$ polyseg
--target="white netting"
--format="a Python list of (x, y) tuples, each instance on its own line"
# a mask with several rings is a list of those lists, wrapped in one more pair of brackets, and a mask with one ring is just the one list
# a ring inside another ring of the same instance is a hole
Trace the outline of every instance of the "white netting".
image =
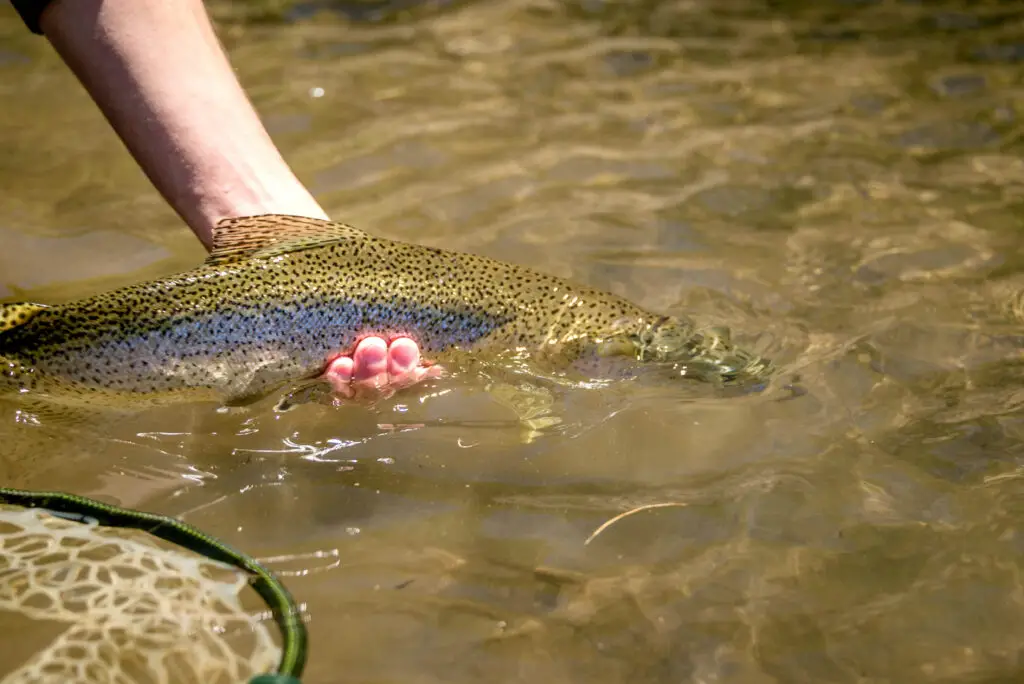
[[(0, 684), (100, 683), (109, 684), (239, 684), (257, 673), (271, 671), (280, 653), (268, 626), (242, 608), (241, 595), (248, 585), (244, 574), (184, 550), (163, 547), (142, 532), (104, 528), (61, 519), (37, 510), (0, 506), (0, 610), (48, 623), (61, 622), (62, 633), (44, 649), (25, 656), (24, 662), (6, 676), (0, 670)], [(17, 638), (6, 632), (2, 640), (11, 648), (17, 648)]]

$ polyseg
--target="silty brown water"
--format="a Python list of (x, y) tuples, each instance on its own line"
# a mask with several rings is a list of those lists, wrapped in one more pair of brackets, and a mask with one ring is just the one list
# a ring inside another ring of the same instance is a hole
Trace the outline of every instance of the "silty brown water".
[[(773, 359), (783, 377), (798, 376), (803, 393), (781, 403), (770, 393), (735, 396), (645, 373), (626, 383), (588, 384), (512, 364), (473, 366), (370, 407), (309, 404), (282, 415), (263, 404), (224, 415), (206, 403), (157, 409), (115, 424), (63, 424), (30, 412), (0, 412), (3, 481), (15, 486), (61, 488), (176, 515), (269, 560), (309, 609), (314, 648), (307, 681), (481, 681), (959, 682), (1016, 681), (1024, 611), (1020, 598), (1022, 268), (1020, 218), (1021, 12), (1011, 3), (547, 2), (514, 0), (500, 3), (211, 5), (240, 75), (284, 152), (333, 217), (386, 237), (484, 254), (610, 290), (650, 310), (691, 314), (732, 329), (737, 340)], [(5, 7), (0, 12), (1, 155), (0, 286), (8, 299), (58, 301), (184, 270), (203, 253), (157, 197), (69, 74)], [(619, 519), (585, 543), (604, 522), (636, 507), (667, 503)]]

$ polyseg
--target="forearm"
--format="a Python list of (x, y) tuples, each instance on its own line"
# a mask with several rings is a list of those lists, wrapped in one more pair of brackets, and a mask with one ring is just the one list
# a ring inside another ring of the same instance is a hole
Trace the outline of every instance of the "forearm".
[(287, 166), (237, 81), (213, 31), (201, 0), (54, 0), (41, 16), (41, 29), (92, 96), (151, 181), (209, 249), (213, 227), (221, 218), (266, 213), (283, 213), (326, 218), (324, 212)]

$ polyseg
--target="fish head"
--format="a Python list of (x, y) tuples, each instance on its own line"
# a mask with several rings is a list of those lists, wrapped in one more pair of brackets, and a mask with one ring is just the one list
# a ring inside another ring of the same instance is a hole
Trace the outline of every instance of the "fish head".
[(627, 354), (642, 362), (673, 364), (682, 376), (713, 382), (731, 382), (764, 378), (772, 369), (769, 361), (733, 344), (728, 328), (718, 326), (699, 328), (692, 322), (672, 317), (661, 317), (656, 320), (642, 323), (637, 329), (620, 331), (603, 341), (599, 351), (602, 355)]

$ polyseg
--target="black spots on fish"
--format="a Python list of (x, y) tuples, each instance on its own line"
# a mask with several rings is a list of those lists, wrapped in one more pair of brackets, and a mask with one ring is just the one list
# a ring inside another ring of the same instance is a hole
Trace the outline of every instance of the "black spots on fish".
[[(327, 243), (278, 241), (257, 255), (214, 263), (171, 278), (127, 288), (69, 305), (60, 316), (60, 324), (38, 335), (46, 340), (39, 353), (49, 370), (74, 380), (94, 381), (98, 376), (105, 387), (148, 392), (195, 386), (213, 387), (228, 382), (254, 358), (272, 365), (271, 373), (301, 375), (320, 367), (328, 354), (352, 348), (359, 335), (412, 335), (426, 355), (449, 348), (537, 348), (549, 342), (603, 333), (621, 317), (637, 319), (643, 313), (611, 296), (506, 263), (358, 234), (358, 239), (340, 239)], [(86, 369), (80, 361), (90, 357), (98, 368)], [(309, 223), (310, 235), (324, 226)]]
[(80, 366), (78, 374), (86, 386), (102, 386), (109, 383), (111, 379), (110, 373), (105, 371), (109, 371), (109, 363), (102, 360), (98, 363), (88, 358), (84, 358), (79, 362)]
[(5, 363), (1, 357), (0, 362), (3, 362), (0, 366), (0, 375), (9, 379), (16, 380), (26, 373), (26, 369), (21, 365), (13, 361), (6, 361)]
[(0, 388), (4, 385), (23, 390), (31, 390), (36, 388), (39, 382), (39, 378), (34, 367), (28, 367), (17, 364), (12, 365), (14, 366), (0, 367), (0, 380), (7, 379), (0, 383)]
[(25, 302), (17, 302), (19, 303), (0, 304), (0, 333), (24, 325), (35, 316), (49, 308), (43, 305)]

